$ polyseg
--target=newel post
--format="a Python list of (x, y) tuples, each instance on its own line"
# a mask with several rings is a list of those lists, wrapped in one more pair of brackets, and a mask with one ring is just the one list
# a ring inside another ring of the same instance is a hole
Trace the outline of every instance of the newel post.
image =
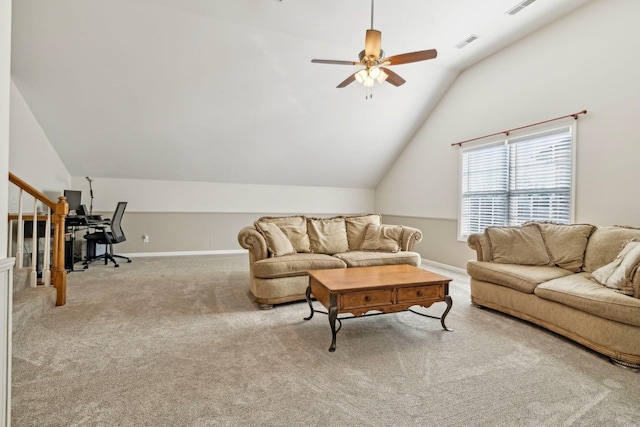
[(68, 204), (64, 196), (60, 196), (56, 205), (53, 217), (54, 233), (54, 256), (52, 266), (52, 280), (57, 292), (56, 306), (61, 306), (66, 304), (66, 295), (67, 273), (65, 267), (65, 219), (68, 213)]

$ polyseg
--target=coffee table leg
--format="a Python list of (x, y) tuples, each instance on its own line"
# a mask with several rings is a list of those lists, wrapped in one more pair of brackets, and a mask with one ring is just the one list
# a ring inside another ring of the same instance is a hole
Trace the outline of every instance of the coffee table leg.
[(328, 317), (332, 333), (332, 340), (331, 345), (328, 351), (330, 352), (334, 352), (336, 347), (336, 333), (337, 335), (336, 326), (336, 321), (338, 312), (337, 303), (337, 297), (334, 293), (330, 297), (330, 304), (328, 310)]
[(306, 300), (309, 306), (310, 310), (310, 314), (309, 316), (304, 318), (304, 320), (309, 320), (313, 317), (314, 313), (314, 310), (312, 305), (311, 294), (311, 289), (310, 285), (309, 285), (306, 290)]
[(452, 298), (448, 295), (445, 296), (445, 301), (447, 305), (447, 307), (445, 311), (441, 317), (441, 324), (444, 330), (449, 331), (453, 331), (453, 330), (446, 327), (445, 322), (445, 318), (451, 309), (452, 307)]

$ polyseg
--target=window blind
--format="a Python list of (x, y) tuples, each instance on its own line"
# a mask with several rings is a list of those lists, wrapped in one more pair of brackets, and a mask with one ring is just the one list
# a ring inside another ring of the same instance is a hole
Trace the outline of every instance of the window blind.
[(461, 169), (460, 236), (465, 237), (472, 233), (481, 232), (488, 226), (496, 226), (517, 225), (530, 220), (544, 220), (565, 223), (570, 222), (573, 182), (573, 140), (571, 127), (565, 127), (540, 134), (505, 140), (493, 145), (465, 149), (461, 153)]

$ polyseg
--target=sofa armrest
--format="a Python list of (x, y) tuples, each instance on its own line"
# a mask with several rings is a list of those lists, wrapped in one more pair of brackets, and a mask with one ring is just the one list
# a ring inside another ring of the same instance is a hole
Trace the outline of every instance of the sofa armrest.
[(640, 299), (640, 266), (638, 266), (635, 271), (634, 274), (632, 281), (633, 290), (634, 290), (633, 296), (636, 298)]
[(484, 233), (474, 233), (469, 235), (467, 239), (467, 243), (470, 248), (476, 251), (477, 261), (491, 261), (490, 257), (491, 257), (490, 245), (489, 241), (487, 237)]
[(411, 227), (406, 226), (402, 226), (403, 228), (401, 248), (402, 251), (413, 251), (415, 244), (419, 243), (422, 239), (422, 233), (419, 229)]
[(252, 226), (249, 226), (242, 228), (238, 234), (238, 242), (243, 248), (248, 249), (251, 263), (268, 257), (268, 252), (266, 242), (263, 236)]

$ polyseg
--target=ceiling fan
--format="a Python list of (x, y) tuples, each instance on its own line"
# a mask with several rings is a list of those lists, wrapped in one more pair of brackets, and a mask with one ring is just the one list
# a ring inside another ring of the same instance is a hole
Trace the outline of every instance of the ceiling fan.
[(437, 57), (437, 51), (433, 49), (401, 54), (389, 57), (385, 57), (385, 53), (381, 48), (381, 32), (373, 29), (374, 4), (374, 0), (371, 0), (371, 29), (366, 30), (365, 49), (358, 54), (359, 62), (350, 61), (311, 59), (311, 63), (364, 66), (364, 68), (351, 75), (336, 87), (341, 88), (345, 87), (354, 81), (360, 83), (367, 88), (372, 88), (375, 81), (382, 83), (386, 81), (395, 86), (400, 86), (406, 82), (403, 78), (386, 67), (388, 66), (397, 65), (433, 59)]

